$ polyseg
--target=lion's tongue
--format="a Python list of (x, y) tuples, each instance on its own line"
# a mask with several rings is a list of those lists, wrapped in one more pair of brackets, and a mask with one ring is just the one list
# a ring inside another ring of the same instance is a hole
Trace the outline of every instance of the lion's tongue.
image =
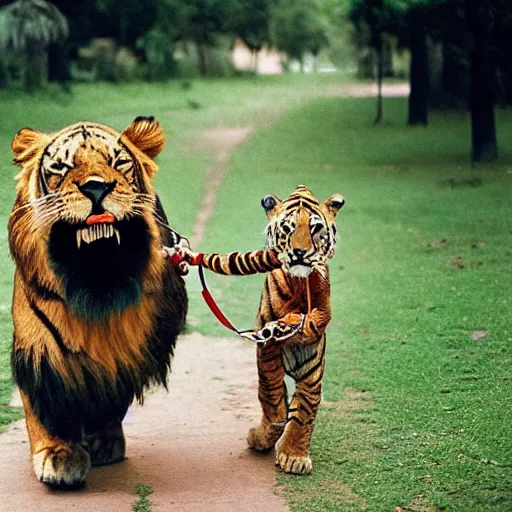
[(114, 223), (116, 219), (115, 218), (113, 214), (109, 212), (103, 212), (105, 213), (95, 215), (91, 215), (87, 218), (86, 223), (87, 225), (100, 224), (109, 224)]

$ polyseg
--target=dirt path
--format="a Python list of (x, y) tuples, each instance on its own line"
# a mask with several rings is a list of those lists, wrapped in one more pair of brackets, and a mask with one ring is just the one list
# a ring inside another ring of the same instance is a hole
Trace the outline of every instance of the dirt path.
[[(275, 488), (275, 473), (273, 454), (262, 455), (248, 451), (245, 441), (247, 430), (259, 420), (254, 344), (234, 338), (212, 338), (194, 334), (179, 337), (169, 383), (170, 393), (160, 389), (148, 395), (143, 407), (132, 406), (124, 422), (127, 445), (127, 460), (113, 466), (91, 469), (86, 488), (78, 491), (52, 491), (38, 482), (32, 471), (24, 419), (12, 424), (5, 435), (0, 435), (0, 511), (49, 512), (88, 511), (114, 512), (130, 511), (137, 498), (134, 491), (138, 484), (150, 485), (154, 492), (149, 496), (152, 512), (167, 511), (194, 512), (285, 512), (289, 508)], [(196, 249), (203, 238), (205, 225), (214, 209), (216, 191), (223, 178), (229, 151), (247, 138), (251, 128), (228, 129), (216, 128), (204, 132), (201, 143), (214, 152), (214, 162), (206, 169), (204, 205), (197, 219), (191, 242)]]
[(0, 511), (51, 512), (86, 511), (117, 512), (130, 511), (136, 499), (134, 492), (136, 484), (146, 484), (152, 486), (152, 511), (209, 512), (236, 512), (287, 511), (286, 502), (274, 491), (275, 472), (272, 454), (260, 455), (247, 451), (245, 438), (247, 431), (259, 418), (253, 345), (234, 338), (210, 338), (193, 334), (180, 337), (169, 383), (169, 395), (162, 389), (149, 394), (143, 407), (132, 406), (124, 422), (127, 441), (127, 461), (111, 466), (91, 469), (85, 489), (77, 491), (53, 491), (38, 483), (32, 472), (24, 420), (12, 424), (7, 433), (0, 436)]
[(213, 213), (215, 204), (217, 188), (224, 178), (229, 152), (244, 141), (250, 133), (252, 127), (235, 128), (217, 127), (205, 131), (202, 136), (201, 145), (216, 152), (214, 162), (209, 165), (205, 171), (204, 185), (205, 191), (201, 210), (197, 216), (193, 234), (190, 238), (191, 247), (197, 250), (204, 236), (204, 230), (207, 222)]

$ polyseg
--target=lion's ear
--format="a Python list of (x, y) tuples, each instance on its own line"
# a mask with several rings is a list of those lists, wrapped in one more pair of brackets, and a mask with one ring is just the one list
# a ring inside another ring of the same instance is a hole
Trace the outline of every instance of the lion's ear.
[(164, 146), (166, 141), (164, 133), (159, 123), (155, 120), (153, 116), (147, 117), (141, 117), (136, 118), (133, 123), (126, 128), (122, 133), (134, 145), (141, 151), (151, 158), (155, 157), (160, 153)]
[(30, 128), (22, 128), (14, 137), (11, 146), (14, 156), (13, 163), (21, 164), (33, 155), (39, 148), (42, 142), (49, 138), (46, 134)]

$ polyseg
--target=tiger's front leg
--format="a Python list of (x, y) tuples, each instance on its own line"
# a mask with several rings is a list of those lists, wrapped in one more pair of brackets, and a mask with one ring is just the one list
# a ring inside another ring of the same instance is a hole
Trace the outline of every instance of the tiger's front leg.
[(284, 378), (284, 369), (281, 357), (281, 348), (277, 345), (257, 345), (257, 352), (258, 381), (259, 389), (258, 395), (262, 410), (262, 417), (260, 425), (249, 430), (247, 441), (250, 448), (260, 451), (264, 451), (272, 448), (282, 434), (287, 416), (287, 396)]
[(322, 336), (318, 343), (313, 345), (307, 345), (293, 344), (283, 349), (283, 357), (287, 373), (295, 379), (296, 389), (290, 404), (287, 421), (284, 433), (276, 445), (276, 464), (285, 472), (295, 474), (309, 474), (312, 470), (312, 463), (309, 453), (311, 438), (318, 408), (321, 401), (322, 382), (325, 365), (325, 336)]
[(81, 443), (66, 441), (50, 435), (38, 419), (31, 406), (27, 396), (21, 392), (30, 442), (34, 470), (37, 477), (41, 482), (54, 486), (75, 486), (83, 484), (91, 465), (90, 455)]

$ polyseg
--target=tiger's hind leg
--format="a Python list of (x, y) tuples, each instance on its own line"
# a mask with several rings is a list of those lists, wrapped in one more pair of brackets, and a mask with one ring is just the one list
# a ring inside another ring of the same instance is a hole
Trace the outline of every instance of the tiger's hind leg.
[(38, 419), (26, 395), (21, 391), (29, 437), (34, 471), (39, 481), (52, 486), (63, 486), (74, 487), (82, 485), (90, 468), (90, 456), (82, 444), (77, 442), (69, 442), (50, 435)]
[(120, 421), (116, 421), (109, 424), (100, 430), (92, 434), (87, 434), (85, 437), (93, 466), (97, 466), (111, 464), (124, 460), (125, 456), (125, 440), (122, 425)]
[(275, 345), (265, 346), (257, 345), (257, 361), (259, 381), (259, 391), (258, 395), (262, 410), (262, 417), (260, 425), (249, 430), (247, 440), (249, 447), (259, 451), (264, 451), (272, 448), (282, 434), (287, 415), (287, 398), (284, 380), (284, 369), (282, 364), (280, 347)]
[(318, 346), (308, 347), (314, 352), (309, 363), (304, 365), (293, 376), (296, 383), (296, 388), (290, 404), (286, 426), (283, 434), (276, 445), (276, 464), (285, 472), (295, 474), (309, 474), (312, 470), (312, 463), (309, 453), (310, 444), (317, 411), (321, 401), (322, 380), (325, 362), (324, 357), (325, 337), (323, 337)]

